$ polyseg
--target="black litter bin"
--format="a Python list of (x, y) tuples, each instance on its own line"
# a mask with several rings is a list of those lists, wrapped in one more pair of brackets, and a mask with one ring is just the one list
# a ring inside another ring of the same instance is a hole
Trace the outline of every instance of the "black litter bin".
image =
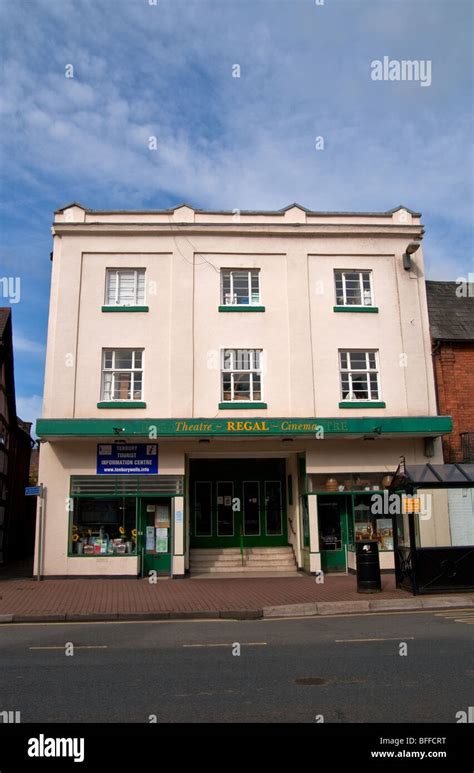
[(362, 540), (356, 542), (357, 592), (379, 592), (382, 590), (381, 585), (381, 579), (379, 559), (378, 544), (377, 540)]

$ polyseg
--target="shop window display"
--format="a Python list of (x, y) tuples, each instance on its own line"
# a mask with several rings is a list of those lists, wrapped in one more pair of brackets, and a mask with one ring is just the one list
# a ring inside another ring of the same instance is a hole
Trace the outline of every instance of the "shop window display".
[(125, 555), (136, 554), (136, 514), (137, 504), (135, 498), (125, 497), (110, 499), (94, 499), (84, 498), (74, 499), (71, 527), (69, 551), (71, 555), (89, 556), (94, 555)]
[(371, 497), (354, 495), (353, 500), (354, 526), (355, 540), (377, 540), (379, 544), (379, 550), (393, 550), (393, 527), (391, 518), (372, 512), (371, 503)]

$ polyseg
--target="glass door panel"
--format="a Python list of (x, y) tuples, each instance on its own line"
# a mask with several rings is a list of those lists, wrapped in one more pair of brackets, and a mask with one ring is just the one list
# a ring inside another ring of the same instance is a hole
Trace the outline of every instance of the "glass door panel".
[(280, 481), (264, 481), (265, 493), (265, 522), (266, 534), (274, 536), (282, 534), (282, 493)]
[(171, 517), (171, 501), (167, 498), (161, 498), (155, 501), (144, 497), (141, 501), (140, 527), (141, 547), (141, 576), (147, 576), (152, 570), (162, 574), (169, 574), (171, 567), (171, 534), (172, 530)]
[(217, 532), (218, 536), (234, 536), (234, 513), (232, 508), (233, 492), (233, 481), (217, 481)]
[(209, 481), (195, 481), (194, 512), (195, 536), (212, 536), (212, 483)]
[(260, 535), (260, 485), (258, 481), (243, 481), (243, 513), (244, 535), (249, 536), (256, 536)]
[(346, 510), (346, 497), (342, 496), (334, 497), (318, 496), (318, 511), (319, 539), (322, 565), (323, 571), (346, 571), (347, 519)]

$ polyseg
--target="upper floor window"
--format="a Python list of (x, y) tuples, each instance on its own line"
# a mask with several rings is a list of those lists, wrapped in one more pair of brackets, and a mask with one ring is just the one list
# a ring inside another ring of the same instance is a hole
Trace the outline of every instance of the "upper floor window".
[(143, 386), (143, 350), (135, 349), (105, 349), (103, 353), (102, 378), (102, 401), (127, 401), (142, 400)]
[(222, 353), (222, 401), (260, 401), (262, 397), (261, 368), (262, 350), (254, 349), (224, 349)]
[(378, 352), (374, 350), (368, 351), (343, 350), (339, 351), (340, 359), (341, 392), (342, 400), (348, 401), (353, 400), (379, 400), (380, 389), (379, 384)]
[(106, 283), (105, 304), (111, 306), (138, 306), (143, 305), (145, 298), (145, 269), (107, 269), (106, 276)]
[(0, 449), (1, 447), (6, 448), (8, 448), (8, 442), (9, 434), (6, 425), (3, 421), (4, 420), (0, 419)]
[(374, 300), (372, 282), (372, 271), (335, 270), (335, 277), (336, 304), (340, 306), (374, 306)]
[(259, 277), (260, 273), (259, 269), (221, 269), (221, 301), (222, 305), (260, 305), (260, 288)]

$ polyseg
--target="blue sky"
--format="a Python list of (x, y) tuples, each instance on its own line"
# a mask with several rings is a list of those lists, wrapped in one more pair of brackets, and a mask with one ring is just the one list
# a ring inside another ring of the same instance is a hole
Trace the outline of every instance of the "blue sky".
[[(185, 201), (202, 208), (275, 209), (295, 201), (315, 210), (385, 211), (401, 203), (422, 213), (426, 231), (424, 246), (428, 278), (453, 280), (473, 270), (473, 103), (472, 0), (329, 0), (241, 0), (155, 0), (86, 0), (0, 0), (4, 54), (1, 71), (0, 178), (0, 276), (21, 278), (21, 301), (12, 305), (18, 413), (27, 421), (40, 416), (50, 277), (51, 223), (53, 210), (74, 200), (92, 208), (164, 208)], [(432, 83), (372, 81), (371, 61), (384, 58), (432, 61)], [(157, 151), (148, 150), (148, 137), (157, 137)], [(324, 136), (324, 150), (315, 150), (315, 137)], [(73, 64), (74, 78), (65, 78), (66, 65)], [(240, 78), (231, 77), (234, 64), (240, 64)], [(9, 299), (0, 295), (0, 305), (9, 305)]]

